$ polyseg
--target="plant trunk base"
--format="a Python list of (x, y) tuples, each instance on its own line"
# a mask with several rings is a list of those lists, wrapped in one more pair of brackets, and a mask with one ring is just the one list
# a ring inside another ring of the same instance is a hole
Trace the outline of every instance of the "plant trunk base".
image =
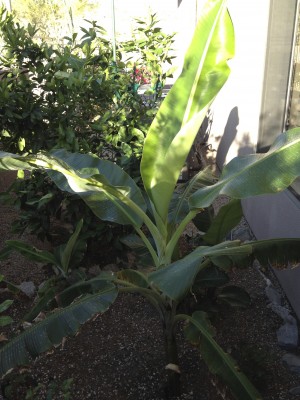
[(179, 373), (172, 371), (168, 371), (167, 376), (167, 383), (165, 389), (165, 396), (167, 400), (172, 399), (181, 395), (180, 375)]

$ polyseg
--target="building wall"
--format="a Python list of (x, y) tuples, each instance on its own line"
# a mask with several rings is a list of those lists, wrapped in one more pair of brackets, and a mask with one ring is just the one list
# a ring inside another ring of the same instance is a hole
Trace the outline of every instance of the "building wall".
[(258, 138), (259, 124), (259, 119), (261, 107), (264, 76), (265, 60), (268, 29), (269, 8), (270, 0), (255, 0), (249, 1), (229, 0), (228, 6), (233, 22), (236, 39), (236, 53), (234, 59), (230, 61), (231, 73), (229, 79), (213, 104), (213, 122), (211, 132), (211, 143), (217, 151), (217, 163), (220, 168), (235, 156), (255, 152)]
[[(271, 26), (270, 22), (274, 13), (283, 3), (278, 0), (254, 0), (250, 1), (228, 0), (229, 7), (236, 33), (236, 56), (231, 63), (232, 71), (231, 76), (214, 103), (213, 108), (213, 123), (211, 133), (211, 143), (217, 151), (217, 163), (220, 169), (235, 156), (256, 152), (258, 143), (263, 139), (266, 145), (272, 134), (272, 140), (282, 131), (283, 121), (284, 104), (287, 88), (290, 51), (288, 38), (291, 34), (291, 22), (286, 22), (281, 26)], [(300, 238), (300, 201), (287, 189), (282, 194), (252, 197), (243, 201), (243, 207), (244, 213), (257, 239), (265, 239), (285, 237), (290, 238)], [(275, 272), (293, 308), (300, 320), (300, 268)], [(287, 18), (291, 19), (291, 14), (296, 1), (286, 0), (289, 4), (285, 3), (288, 12), (282, 15), (282, 19)], [(278, 54), (284, 58), (277, 71), (270, 71), (274, 57), (278, 63)], [(268, 40), (269, 28), (276, 34), (276, 44), (271, 48)], [(265, 83), (269, 80), (267, 90)]]

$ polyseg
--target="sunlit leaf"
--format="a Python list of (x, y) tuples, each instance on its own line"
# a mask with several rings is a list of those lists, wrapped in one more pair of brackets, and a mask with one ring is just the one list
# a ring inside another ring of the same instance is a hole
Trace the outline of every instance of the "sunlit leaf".
[(225, 1), (206, 2), (203, 8), (190, 46), (185, 57), (182, 73), (168, 94), (157, 114), (151, 126), (145, 141), (141, 169), (142, 178), (146, 189), (156, 209), (162, 220), (166, 220), (170, 200), (181, 170), (200, 126), (205, 116), (209, 106), (227, 79), (230, 71), (226, 61), (234, 55), (234, 37), (232, 23), (226, 9)]
[(200, 189), (190, 197), (189, 202), (191, 209), (196, 208), (208, 207), (218, 195), (225, 194), (232, 198), (241, 199), (253, 196), (271, 193), (277, 193), (288, 187), (300, 174), (300, 128), (296, 128), (279, 135), (267, 153), (261, 154), (254, 154), (237, 157), (230, 161), (224, 169), (218, 183), (208, 187)]

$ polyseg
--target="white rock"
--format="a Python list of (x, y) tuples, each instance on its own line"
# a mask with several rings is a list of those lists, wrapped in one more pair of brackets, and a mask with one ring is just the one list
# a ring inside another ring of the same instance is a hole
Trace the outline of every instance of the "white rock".
[(18, 286), (21, 291), (27, 296), (30, 298), (34, 297), (35, 296), (36, 288), (33, 282), (31, 281), (25, 281), (27, 282), (23, 282)]
[(293, 388), (289, 390), (289, 393), (293, 395), (299, 395), (300, 393), (300, 386)]
[(265, 289), (265, 293), (267, 297), (270, 302), (276, 305), (281, 306), (282, 302), (282, 297), (280, 294), (272, 285), (268, 285)]
[(299, 374), (300, 374), (300, 357), (295, 355), (291, 353), (286, 353), (282, 358), (283, 361), (287, 364), (291, 371), (295, 372)]
[(298, 329), (296, 320), (292, 317), (294, 321), (293, 323), (287, 322), (277, 330), (277, 338), (279, 346), (283, 348), (290, 349), (296, 349), (298, 345)]

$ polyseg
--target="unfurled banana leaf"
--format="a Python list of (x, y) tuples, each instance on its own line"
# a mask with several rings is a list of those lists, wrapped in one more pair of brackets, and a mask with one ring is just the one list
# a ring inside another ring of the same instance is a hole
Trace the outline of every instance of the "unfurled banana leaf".
[(227, 79), (230, 71), (226, 61), (234, 55), (234, 34), (231, 20), (226, 9), (226, 1), (209, 1), (204, 4), (191, 44), (186, 53), (182, 73), (171, 89), (161, 106), (150, 128), (145, 141), (141, 165), (141, 172), (145, 188), (154, 205), (156, 211), (164, 222), (167, 217), (169, 204), (181, 170), (200, 126), (205, 116), (209, 106)]
[(232, 198), (241, 199), (251, 196), (280, 192), (289, 186), (300, 174), (300, 128), (296, 128), (279, 135), (267, 153), (263, 154), (255, 154), (244, 156), (236, 157), (226, 165), (218, 182), (211, 186), (200, 189), (191, 196), (189, 200), (190, 209), (196, 209), (209, 206), (219, 194), (225, 194)]
[(185, 335), (189, 341), (198, 347), (204, 360), (212, 373), (218, 375), (229, 387), (237, 400), (261, 400), (262, 398), (255, 388), (242, 372), (241, 372), (233, 359), (226, 353), (222, 349), (216, 342), (213, 337), (214, 335), (214, 330), (204, 312), (196, 311), (189, 319), (189, 323), (185, 329)]
[(21, 334), (12, 340), (6, 345), (0, 349), (0, 377), (9, 370), (14, 367), (28, 363), (30, 357), (34, 358), (43, 352), (60, 343), (64, 337), (75, 334), (79, 329), (81, 325), (97, 313), (105, 312), (115, 300), (117, 296), (117, 290), (114, 288), (110, 288), (100, 293), (85, 296), (67, 307), (48, 316), (45, 320), (33, 325), (27, 329)]

